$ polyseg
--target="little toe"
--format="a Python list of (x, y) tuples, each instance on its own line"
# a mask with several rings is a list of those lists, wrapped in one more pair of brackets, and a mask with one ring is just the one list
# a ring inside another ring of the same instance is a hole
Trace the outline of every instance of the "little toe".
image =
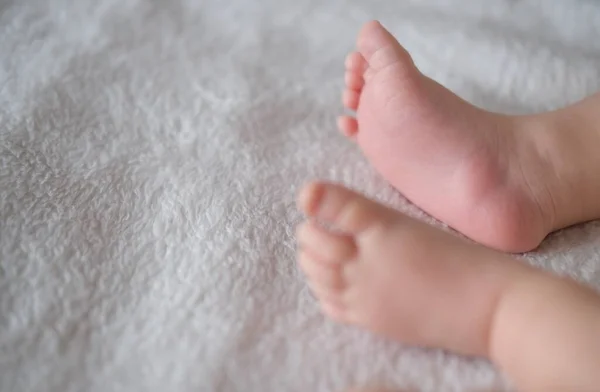
[(380, 226), (397, 218), (399, 214), (389, 209), (363, 197), (357, 193), (338, 185), (323, 183), (314, 183), (305, 187), (301, 192), (299, 198), (299, 206), (304, 213), (349, 234), (357, 235), (373, 227)]
[(361, 74), (364, 72), (367, 66), (367, 63), (361, 53), (357, 52), (352, 52), (346, 57), (345, 64), (346, 70)]
[(298, 255), (298, 262), (300, 267), (311, 283), (311, 287), (319, 288), (322, 290), (326, 289), (331, 290), (342, 290), (345, 286), (342, 270), (341, 266), (332, 266), (318, 259), (318, 256), (313, 255), (305, 250), (301, 250)]
[(354, 138), (358, 132), (358, 123), (355, 117), (348, 116), (340, 116), (337, 121), (338, 129), (346, 136), (350, 138)]
[(347, 235), (333, 233), (321, 227), (314, 222), (308, 221), (299, 226), (297, 232), (297, 237), (302, 249), (310, 250), (310, 253), (316, 255), (321, 260), (331, 265), (338, 265), (356, 256), (357, 248), (353, 238)]
[(342, 101), (345, 107), (351, 110), (356, 111), (358, 108), (360, 98), (360, 94), (356, 91), (348, 89), (347, 89), (343, 92)]
[(364, 80), (362, 74), (352, 71), (346, 71), (345, 76), (345, 82), (346, 86), (348, 89), (356, 91), (360, 93), (364, 85)]

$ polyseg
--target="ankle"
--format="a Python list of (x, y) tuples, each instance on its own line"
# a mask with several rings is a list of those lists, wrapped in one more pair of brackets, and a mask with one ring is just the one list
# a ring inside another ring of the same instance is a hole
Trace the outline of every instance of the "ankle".
[[(596, 310), (599, 303), (597, 294), (567, 278), (554, 276), (546, 272), (524, 266), (522, 273), (514, 277), (512, 284), (506, 287), (498, 302), (490, 330), (489, 357), (500, 369), (508, 375), (518, 388), (525, 390), (554, 390), (560, 385), (560, 390), (589, 390), (590, 386), (598, 384), (598, 349), (590, 343), (600, 322), (600, 317)], [(572, 361), (580, 360), (581, 366), (572, 367)], [(547, 355), (547, 353), (566, 353), (566, 356)], [(562, 335), (571, 336), (569, 340), (561, 339)]]
[(538, 166), (533, 168), (536, 174), (540, 200), (546, 217), (549, 231), (555, 230), (600, 217), (600, 208), (597, 201), (600, 197), (600, 159), (597, 153), (597, 148), (600, 144), (600, 132), (596, 131), (597, 125), (587, 123), (585, 119), (577, 118), (567, 108), (560, 111), (529, 117), (527, 121), (527, 134), (534, 148), (529, 151), (534, 156)]

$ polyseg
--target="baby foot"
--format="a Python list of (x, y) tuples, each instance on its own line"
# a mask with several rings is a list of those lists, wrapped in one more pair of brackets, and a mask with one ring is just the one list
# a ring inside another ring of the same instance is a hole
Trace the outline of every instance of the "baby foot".
[(302, 224), (297, 231), (300, 245), (299, 262), (325, 313), (337, 321), (356, 325), (405, 343), (446, 349), (459, 353), (487, 356), (512, 379), (519, 390), (544, 391), (557, 390), (574, 391), (595, 390), (600, 381), (598, 374), (600, 367), (600, 298), (597, 293), (570, 280), (536, 270), (508, 256), (439, 230), (370, 201), (344, 188), (334, 185), (314, 184), (304, 189), (299, 200), (300, 208), (314, 220)]
[[(336, 321), (356, 325), (402, 342), (423, 346), (440, 347), (463, 353), (483, 355), (487, 353), (488, 332), (498, 295), (509, 280), (514, 262), (491, 250), (467, 243), (454, 235), (441, 231), (370, 201), (344, 188), (335, 185), (313, 184), (302, 192), (299, 202), (300, 207), (312, 220), (300, 225), (297, 235), (300, 246), (299, 263), (308, 278), (308, 284), (319, 300), (324, 313)], [(480, 262), (491, 258), (489, 254), (495, 255), (497, 262)], [(321, 223), (333, 228), (327, 230)]]
[(554, 227), (553, 201), (548, 188), (546, 161), (542, 157), (535, 139), (514, 118), (484, 111), (469, 104), (442, 86), (420, 73), (406, 50), (377, 22), (370, 22), (362, 30), (358, 38), (358, 52), (351, 53), (346, 60), (346, 89), (343, 95), (343, 102), (346, 107), (357, 112), (357, 117), (345, 116), (340, 118), (338, 124), (343, 133), (356, 140), (366, 156), (377, 170), (410, 200), (430, 214), (476, 241), (505, 251), (520, 252), (535, 248)]

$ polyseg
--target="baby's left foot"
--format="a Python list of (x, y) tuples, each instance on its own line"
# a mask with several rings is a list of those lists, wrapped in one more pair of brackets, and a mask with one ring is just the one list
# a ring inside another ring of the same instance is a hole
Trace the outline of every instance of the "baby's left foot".
[(370, 22), (362, 29), (357, 41), (358, 51), (348, 55), (344, 103), (347, 108), (356, 111), (356, 117), (343, 116), (338, 125), (344, 133), (354, 139), (376, 170), (411, 201), (426, 212), (477, 242), (503, 251), (522, 252), (536, 248), (549, 232), (580, 222), (600, 218), (600, 157), (596, 150), (600, 142), (600, 94), (558, 111), (528, 116), (507, 116), (482, 110), (468, 103), (418, 70), (409, 54), (392, 35), (377, 22)]
[[(310, 217), (315, 219), (304, 223), (298, 228), (299, 252), (299, 264), (308, 277), (310, 287), (319, 299), (325, 314), (340, 322), (355, 324), (399, 341), (416, 345), (441, 347), (467, 354), (486, 355), (489, 327), (497, 298), (513, 275), (522, 270), (522, 266), (509, 258), (482, 247), (471, 244), (451, 234), (441, 231), (370, 201), (342, 187), (324, 184), (313, 184), (303, 191), (299, 199), (300, 208)], [(339, 231), (333, 232), (318, 224), (319, 221)]]

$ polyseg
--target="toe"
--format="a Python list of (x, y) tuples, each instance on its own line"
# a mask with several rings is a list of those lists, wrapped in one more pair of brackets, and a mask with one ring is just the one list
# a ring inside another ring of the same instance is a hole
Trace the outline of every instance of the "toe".
[(348, 89), (356, 91), (360, 93), (364, 85), (364, 80), (362, 74), (352, 71), (346, 71), (345, 76), (345, 82), (346, 86)]
[(315, 288), (315, 291), (319, 292), (325, 290), (334, 291), (340, 291), (345, 287), (343, 274), (341, 266), (332, 266), (305, 250), (301, 250), (298, 255), (298, 262), (300, 267), (311, 283), (311, 287)]
[(361, 54), (367, 62), (370, 68), (376, 70), (380, 70), (394, 64), (408, 65), (412, 65), (412, 60), (409, 54), (387, 30), (377, 21), (371, 21), (364, 26), (358, 36), (357, 45)]
[(297, 234), (298, 241), (302, 248), (307, 250), (319, 257), (319, 259), (331, 265), (337, 265), (354, 257), (357, 253), (357, 249), (354, 241), (352, 237), (346, 235), (333, 233), (319, 226), (314, 222), (309, 221), (302, 224), (298, 227)]
[(340, 116), (338, 119), (337, 124), (340, 131), (346, 136), (352, 138), (358, 133), (358, 123), (355, 117), (347, 116)]
[(360, 75), (366, 70), (367, 66), (366, 60), (364, 58), (361, 53), (357, 52), (351, 52), (347, 57), (345, 61), (345, 66), (347, 71), (351, 71)]
[(362, 196), (339, 185), (320, 183), (314, 183), (307, 186), (301, 191), (299, 199), (299, 206), (304, 213), (349, 234), (359, 234), (368, 229), (386, 224), (399, 215), (393, 211), (367, 199)]
[(358, 107), (360, 98), (360, 94), (356, 91), (348, 89), (343, 92), (342, 101), (345, 107), (351, 110), (356, 111)]

